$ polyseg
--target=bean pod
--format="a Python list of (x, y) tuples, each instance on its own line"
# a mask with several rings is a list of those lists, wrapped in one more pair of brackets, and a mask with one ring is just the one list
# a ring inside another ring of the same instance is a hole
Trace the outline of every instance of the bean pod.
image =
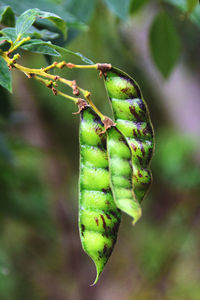
[(121, 218), (121, 214), (115, 204), (110, 186), (110, 182), (108, 166), (108, 158), (106, 146), (106, 133), (101, 134), (104, 129), (103, 125), (100, 119), (92, 109), (88, 105), (81, 111), (80, 134), (80, 174), (79, 217), (79, 229), (82, 246), (85, 252), (89, 255), (96, 265), (97, 275), (94, 284), (98, 281), (99, 276), (103, 270), (111, 254), (116, 241), (119, 226)]
[(134, 80), (127, 74), (118, 69), (112, 67), (110, 69), (103, 72), (105, 85), (110, 99), (117, 128), (123, 133), (131, 149), (132, 153), (133, 175), (133, 185), (135, 194), (139, 202), (142, 201), (148, 190), (152, 180), (152, 176), (149, 167), (152, 158), (154, 145), (154, 134), (147, 106), (143, 98), (139, 87), (135, 80)]
[(109, 162), (110, 179), (111, 187), (116, 205), (120, 210), (124, 212), (133, 217), (133, 225), (137, 222), (141, 216), (141, 210), (140, 205), (137, 200), (133, 191), (132, 180), (133, 173), (132, 160), (132, 154), (129, 146), (126, 140), (121, 132), (114, 126), (113, 126), (107, 130), (107, 146)]

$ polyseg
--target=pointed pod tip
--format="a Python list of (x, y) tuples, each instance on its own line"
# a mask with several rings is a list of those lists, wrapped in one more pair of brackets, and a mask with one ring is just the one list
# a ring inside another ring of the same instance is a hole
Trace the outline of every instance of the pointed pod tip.
[(91, 286), (90, 287), (94, 286), (95, 284), (96, 286), (97, 281), (98, 283), (99, 277), (102, 271), (99, 272), (97, 265), (95, 263), (96, 269), (97, 274), (95, 279), (93, 283), (89, 285)]
[(92, 286), (96, 285), (97, 281), (98, 283), (99, 276), (97, 275), (95, 280), (91, 285), (90, 283), (90, 287), (94, 287)]
[(134, 210), (133, 222), (132, 220), (133, 227), (141, 217), (142, 215), (142, 211), (141, 207), (137, 207), (139, 208), (135, 211)]

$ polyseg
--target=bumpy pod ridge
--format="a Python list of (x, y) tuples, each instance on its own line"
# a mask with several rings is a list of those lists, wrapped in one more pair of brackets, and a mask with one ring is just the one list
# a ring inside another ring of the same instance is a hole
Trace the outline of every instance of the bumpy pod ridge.
[(132, 154), (129, 146), (125, 138), (121, 132), (117, 128), (113, 126), (107, 130), (107, 147), (109, 159), (109, 167), (110, 175), (111, 187), (116, 205), (120, 210), (124, 212), (133, 217), (133, 225), (137, 222), (141, 216), (141, 210), (140, 205), (137, 200), (133, 191), (132, 180), (133, 173), (132, 160)]
[(100, 134), (104, 128), (100, 119), (92, 109), (88, 106), (83, 109), (81, 113), (80, 132), (80, 184), (79, 207), (79, 229), (82, 246), (85, 252), (89, 255), (96, 265), (97, 275), (93, 285), (97, 282), (100, 275), (111, 254), (116, 241), (119, 226), (121, 218), (121, 214), (115, 204), (110, 186), (110, 182), (108, 166), (108, 159), (106, 145), (106, 134)]
[(104, 73), (105, 84), (111, 103), (117, 128), (123, 133), (131, 149), (132, 153), (133, 175), (133, 185), (135, 194), (139, 202), (142, 201), (148, 190), (152, 180), (151, 172), (149, 166), (153, 155), (154, 143), (154, 133), (147, 106), (143, 98), (138, 84), (127, 74), (116, 68), (112, 68)]

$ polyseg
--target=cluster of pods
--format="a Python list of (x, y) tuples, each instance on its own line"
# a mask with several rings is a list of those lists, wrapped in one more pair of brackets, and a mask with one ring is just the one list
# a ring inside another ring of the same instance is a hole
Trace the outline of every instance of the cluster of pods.
[(137, 222), (141, 216), (141, 209), (140, 204), (147, 192), (152, 180), (151, 172), (149, 166), (153, 154), (154, 144), (154, 135), (148, 109), (137, 83), (130, 76), (118, 69), (111, 67), (103, 72), (104, 82), (112, 107), (114, 118), (114, 123), (105, 130), (104, 125), (100, 118), (89, 105), (85, 105), (81, 111), (80, 132), (80, 183), (79, 206), (79, 226), (81, 242), (84, 250), (94, 262), (96, 266), (97, 274), (94, 284), (98, 281), (99, 276), (102, 272), (113, 250), (116, 240), (122, 212), (127, 214), (133, 218), (133, 225)]

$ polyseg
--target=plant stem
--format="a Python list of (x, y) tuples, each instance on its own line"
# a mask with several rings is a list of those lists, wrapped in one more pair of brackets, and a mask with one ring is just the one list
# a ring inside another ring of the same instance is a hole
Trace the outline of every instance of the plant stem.
[(55, 96), (56, 95), (60, 95), (72, 101), (76, 104), (78, 103), (78, 98), (73, 97), (60, 91), (55, 88), (56, 86), (55, 82), (54, 82), (50, 80), (50, 81), (40, 77), (40, 76), (35, 75), (35, 76), (32, 77), (39, 81), (43, 83), (46, 87), (51, 88)]
[(27, 38), (24, 38), (18, 43), (14, 46), (14, 45), (15, 44), (11, 45), (10, 49), (6, 52), (7, 57), (8, 56), (18, 48), (24, 43), (30, 40), (32, 38), (29, 37), (25, 37)]
[[(68, 80), (57, 75), (48, 74), (47, 71), (48, 71), (56, 67), (61, 68), (68, 65), (65, 61), (59, 63), (55, 62), (51, 65), (50, 65), (45, 68), (38, 69), (28, 68), (21, 65), (15, 62), (15, 60), (10, 58), (9, 57), (7, 53), (0, 53), (0, 54), (4, 59), (7, 63), (10, 68), (14, 67), (22, 72), (31, 79), (32, 77), (46, 85), (47, 87), (52, 88), (53, 93), (56, 95), (60, 95), (77, 103), (78, 99), (78, 98), (73, 97), (66, 94), (56, 89), (55, 90), (56, 82), (61, 82), (72, 88), (73, 92), (76, 96), (78, 96), (80, 92), (89, 104), (97, 114), (103, 122), (107, 117), (102, 114), (92, 101), (91, 98), (91, 93), (88, 91), (81, 88), (77, 85), (75, 80)], [(79, 67), (81, 67), (91, 68), (96, 69), (98, 68), (98, 64), (94, 65), (84, 65)], [(79, 66), (79, 65), (74, 65), (78, 68)], [(48, 80), (47, 79), (50, 79), (50, 81)]]
[(97, 70), (98, 68), (98, 64), (88, 65), (77, 65), (72, 63), (68, 63), (65, 65), (69, 68), (73, 68), (84, 69), (93, 69)]

